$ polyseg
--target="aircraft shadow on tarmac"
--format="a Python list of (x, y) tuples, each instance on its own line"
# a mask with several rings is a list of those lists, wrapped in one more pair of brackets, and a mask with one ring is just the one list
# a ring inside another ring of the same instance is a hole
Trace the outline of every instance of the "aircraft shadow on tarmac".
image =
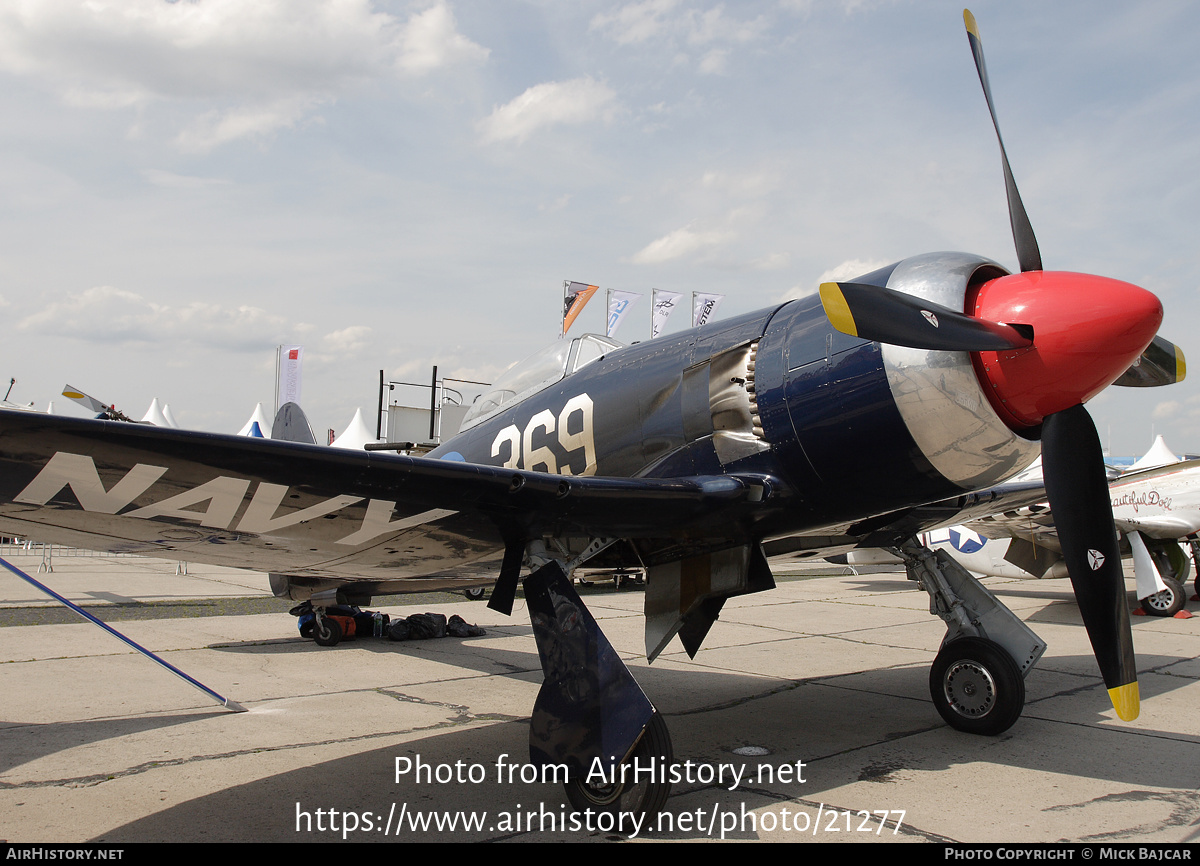
[[(804, 786), (753, 784), (733, 792), (714, 784), (677, 784), (667, 808), (676, 813), (721, 805), (725, 808), (826, 804), (836, 808), (862, 808), (837, 788), (861, 782), (894, 783), (885, 796), (892, 801), (925, 774), (978, 763), (1034, 771), (1052, 778), (1059, 797), (1085, 804), (1095, 800), (1095, 779), (1109, 788), (1146, 789), (1145, 796), (1168, 799), (1179, 818), (1189, 824), (1200, 805), (1192, 758), (1200, 749), (1200, 739), (1160, 731), (1096, 726), (1101, 717), (1089, 709), (1104, 698), (1099, 692), (1072, 697), (1070, 689), (1032, 699), (1025, 715), (1010, 732), (993, 739), (959, 733), (941, 724), (924, 693), (925, 668), (911, 665), (861, 673), (788, 682), (714, 671), (663, 671), (652, 678), (641, 672), (673, 732), (677, 761), (782, 764), (802, 759), (809, 768)], [(566, 802), (560, 786), (551, 783), (499, 784), (493, 774), (499, 754), (520, 763), (527, 753), (527, 724), (517, 720), (413, 736), (397, 732), (395, 743), (229, 787), (129, 822), (103, 835), (108, 840), (292, 841), (341, 840), (340, 833), (296, 833), (296, 809), (373, 812), (381, 825), (391, 803), (429, 811), (538, 809), (542, 805), (557, 816)], [(482, 784), (396, 784), (394, 758), (417, 755), (429, 765), (480, 764), (488, 773)], [(387, 841), (421, 841), (548, 837), (499, 831), (467, 833), (406, 832)], [(1151, 713), (1154, 699), (1172, 689), (1171, 677), (1148, 675), (1143, 681)], [(762, 744), (772, 751), (770, 758), (738, 758), (729, 750), (743, 744)], [(905, 832), (928, 841), (945, 838), (934, 828), (912, 824)], [(384, 841), (377, 832), (350, 834), (350, 839)], [(978, 815), (978, 827), (1013, 817)], [(1081, 656), (1061, 659), (1072, 667), (1095, 661)], [(1044, 717), (1040, 703), (1060, 698)], [(1113, 753), (1135, 755), (1137, 760), (1112, 760)], [(525, 653), (508, 653), (509, 662), (523, 661)], [(664, 838), (695, 838), (696, 834), (674, 833)], [(1152, 658), (1151, 668), (1174, 660)], [(731, 838), (756, 838), (752, 832)]]

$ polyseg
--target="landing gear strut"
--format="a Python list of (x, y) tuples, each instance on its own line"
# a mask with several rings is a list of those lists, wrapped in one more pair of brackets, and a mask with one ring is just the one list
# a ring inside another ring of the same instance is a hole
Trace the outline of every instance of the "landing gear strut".
[[(666, 723), (653, 707), (574, 590), (572, 582), (558, 563), (551, 561), (524, 579), (525, 596), (545, 678), (533, 710), (530, 731), (530, 761), (536, 765), (565, 765), (569, 770), (566, 794), (574, 808), (656, 815), (664, 807), (671, 788), (661, 773), (647, 774), (644, 769), (652, 764), (661, 771), (674, 761)], [(634, 762), (644, 770), (638, 778), (633, 775)], [(621, 768), (630, 769), (623, 781)]]
[(908, 576), (930, 595), (930, 611), (947, 623), (947, 634), (930, 670), (930, 695), (940, 715), (951, 726), (960, 731), (995, 736), (1007, 730), (1019, 719), (1025, 699), (1024, 677), (1045, 651), (1047, 645), (975, 578), (947, 554), (930, 550), (911, 538), (896, 551), (904, 558)]

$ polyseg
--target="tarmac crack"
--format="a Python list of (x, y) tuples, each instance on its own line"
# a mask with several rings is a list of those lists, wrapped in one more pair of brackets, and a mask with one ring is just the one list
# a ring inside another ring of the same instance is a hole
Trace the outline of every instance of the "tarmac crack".
[(523, 721), (529, 717), (495, 713), (475, 714), (468, 706), (446, 702), (427, 699), (384, 688), (377, 688), (375, 692), (403, 703), (409, 703), (451, 711), (455, 714), (453, 718), (441, 723), (421, 728), (421, 730), (428, 730), (446, 727), (455, 727), (476, 721)]
[(1163, 820), (1153, 823), (1144, 823), (1116, 830), (1078, 837), (1077, 842), (1102, 841), (1113, 841), (1128, 837), (1146, 837), (1166, 829), (1194, 825), (1200, 812), (1200, 792), (1190, 791), (1156, 791), (1140, 789), (1105, 795), (1083, 802), (1056, 805), (1043, 810), (1047, 812), (1066, 812), (1105, 803), (1142, 803), (1150, 801), (1158, 801), (1171, 805), (1170, 814)]

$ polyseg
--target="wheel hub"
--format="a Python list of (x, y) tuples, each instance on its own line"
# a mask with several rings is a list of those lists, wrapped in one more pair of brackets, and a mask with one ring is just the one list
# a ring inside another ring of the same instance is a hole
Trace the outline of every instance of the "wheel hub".
[(989, 671), (981, 664), (972, 660), (967, 659), (955, 662), (947, 670), (943, 680), (945, 696), (949, 705), (959, 714), (969, 718), (980, 718), (988, 714), (996, 705), (996, 685)]
[(1155, 593), (1143, 599), (1143, 603), (1148, 605), (1158, 610), (1169, 610), (1173, 603), (1173, 594), (1169, 588), (1168, 589)]

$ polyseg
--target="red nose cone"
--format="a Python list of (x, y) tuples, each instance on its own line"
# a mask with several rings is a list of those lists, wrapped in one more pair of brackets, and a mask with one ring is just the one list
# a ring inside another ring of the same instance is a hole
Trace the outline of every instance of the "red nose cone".
[(995, 411), (1014, 429), (1034, 427), (1048, 415), (1084, 402), (1117, 379), (1136, 360), (1155, 335), (1162, 320), (1162, 305), (1153, 294), (1135, 285), (1106, 278), (1075, 273), (1034, 271), (997, 278), (979, 286), (973, 302), (973, 315), (992, 321), (1033, 326), (1033, 347), (1001, 352), (978, 352), (972, 357)]

